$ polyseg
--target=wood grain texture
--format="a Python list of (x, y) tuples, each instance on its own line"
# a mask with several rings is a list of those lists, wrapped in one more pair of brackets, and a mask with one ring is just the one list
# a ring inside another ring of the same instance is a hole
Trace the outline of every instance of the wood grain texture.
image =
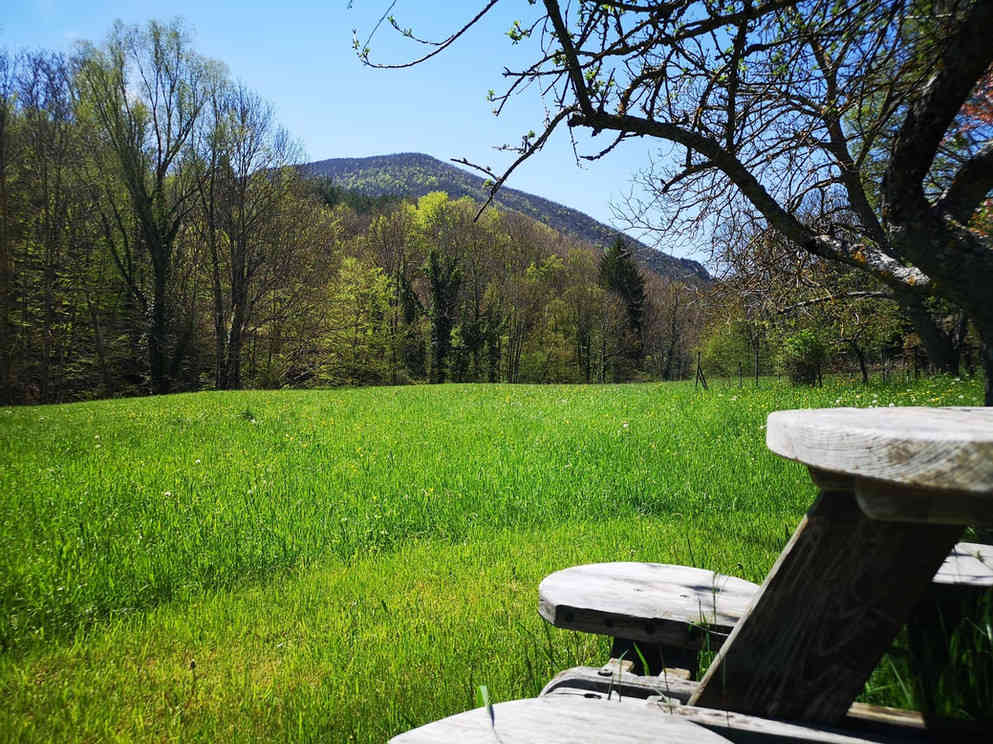
[(717, 645), (744, 613), (759, 587), (751, 582), (702, 569), (664, 564), (616, 562), (577, 566), (556, 572), (546, 577), (539, 586), (539, 613), (554, 626), (639, 641), (689, 648), (707, 647), (707, 633), (698, 625), (705, 625), (721, 636), (713, 645)]
[(577, 744), (588, 742), (592, 744), (726, 744), (729, 740), (689, 721), (669, 715), (656, 706), (630, 706), (611, 701), (567, 695), (553, 695), (544, 697), (501, 703), (493, 706), (494, 726), (484, 708), (480, 708), (437, 721), (397, 736), (391, 740), (392, 744)]
[(982, 544), (961, 542), (956, 544), (933, 578), (933, 583), (938, 585), (981, 588), (993, 588), (993, 546)]
[[(699, 650), (695, 648), (686, 648), (682, 645), (669, 645), (618, 637), (613, 637), (610, 653), (612, 659), (632, 659), (630, 671), (636, 674), (654, 676), (665, 670), (675, 674), (682, 674), (689, 678), (695, 677), (699, 669)], [(715, 636), (721, 643), (726, 636), (727, 631)], [(720, 646), (715, 640), (714, 649)]]
[(920, 712), (884, 706), (855, 702), (850, 706), (846, 719), (847, 723), (857, 725), (866, 723), (873, 724), (880, 724), (897, 727), (903, 729), (912, 729), (921, 730), (925, 729), (925, 722)]
[(779, 411), (768, 415), (766, 444), (774, 453), (829, 472), (855, 476), (924, 489), (935, 489), (973, 494), (989, 509), (993, 509), (993, 408), (847, 408)]
[(855, 482), (855, 491), (860, 508), (870, 518), (885, 521), (896, 521), (938, 524), (950, 524), (984, 526), (993, 526), (993, 502), (987, 495), (958, 491), (947, 491), (931, 488), (922, 488), (895, 484), (870, 478), (856, 477)]
[[(667, 701), (685, 704), (699, 688), (699, 682), (672, 677), (647, 677), (624, 672), (605, 677), (598, 668), (587, 667), (575, 667), (559, 673), (542, 690), (541, 695), (563, 694), (582, 695), (594, 694), (629, 703), (636, 703), (653, 698), (663, 703)], [(850, 707), (842, 724), (843, 728), (864, 733), (866, 729), (883, 729), (891, 732), (904, 732), (908, 729), (920, 730), (924, 728), (924, 722), (920, 712), (854, 702)]]
[(698, 724), (739, 744), (750, 742), (757, 744), (849, 744), (906, 744), (911, 741), (928, 742), (932, 740), (918, 730), (903, 726), (873, 726), (871, 730), (859, 731), (797, 724), (691, 706), (663, 706), (673, 715)]
[(699, 683), (673, 675), (647, 676), (618, 671), (608, 676), (602, 673), (603, 668), (583, 667), (573, 667), (557, 674), (543, 689), (541, 695), (567, 691), (576, 694), (594, 693), (603, 697), (611, 696), (626, 701), (645, 700), (652, 696), (664, 696), (680, 702), (686, 702), (697, 689)]
[(823, 492), (803, 520), (768, 575), (750, 611), (739, 622), (706, 673), (690, 704), (773, 718), (832, 723), (842, 718), (951, 550), (962, 528), (958, 527), (881, 522), (870, 519), (861, 512), (850, 492)]

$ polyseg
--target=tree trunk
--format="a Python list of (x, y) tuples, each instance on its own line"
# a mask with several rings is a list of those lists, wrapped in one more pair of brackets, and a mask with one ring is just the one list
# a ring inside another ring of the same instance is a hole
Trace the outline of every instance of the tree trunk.
[(984, 406), (993, 406), (993, 318), (988, 322), (974, 321), (981, 340), (980, 349), (981, 364), (985, 375), (985, 383)]
[(237, 287), (233, 287), (232, 302), (232, 314), (231, 327), (227, 347), (227, 389), (241, 389), (241, 360), (244, 331), (246, 320), (247, 289), (240, 281)]
[(220, 258), (217, 245), (217, 238), (213, 205), (214, 200), (213, 191), (213, 184), (211, 184), (209, 201), (206, 206), (208, 226), (208, 241), (211, 258), (211, 274), (215, 339), (215, 388), (219, 390), (228, 388), (228, 374), (225, 321), (224, 297), (220, 274)]
[[(43, 268), (42, 285), (42, 303), (44, 310), (44, 319), (42, 333), (42, 342), (40, 380), (41, 401), (46, 403), (54, 402), (55, 398), (52, 383), (52, 370), (55, 344), (56, 324), (55, 295), (56, 273), (52, 252), (52, 247), (49, 243), (45, 248), (45, 263)], [(43, 215), (44, 220), (52, 219), (49, 215)], [(45, 238), (50, 240), (52, 236), (46, 233)]]
[(3, 100), (0, 104), (0, 403), (9, 404), (14, 403), (12, 366), (13, 326), (10, 319), (11, 308), (10, 293), (13, 276), (13, 264), (9, 249), (9, 219), (6, 169), (7, 149), (5, 126), (7, 105)]
[(679, 339), (679, 335), (676, 331), (675, 320), (670, 330), (671, 333), (669, 346), (665, 356), (665, 366), (662, 372), (662, 379), (667, 381), (672, 379), (672, 366)]
[(488, 370), (488, 382), (495, 383), (499, 381), (499, 372), (501, 353), (501, 344), (499, 334), (491, 336), (487, 344)]
[(112, 397), (114, 393), (114, 381), (109, 366), (103, 332), (96, 306), (88, 292), (86, 296), (87, 307), (90, 315), (94, 339), (95, 349), (103, 383), (105, 397)]
[(853, 341), (849, 341), (849, 345), (856, 356), (859, 366), (863, 384), (868, 386), (869, 382), (869, 377), (866, 360), (866, 356), (865, 352), (858, 344)]
[(165, 272), (160, 272), (156, 266), (154, 281), (154, 297), (152, 306), (150, 310), (150, 331), (148, 339), (148, 349), (152, 391), (156, 394), (167, 394), (170, 389), (170, 383), (167, 372), (167, 338), (168, 316), (166, 309), (166, 291), (167, 281)]
[(922, 300), (915, 296), (908, 296), (904, 295), (897, 298), (899, 303), (908, 314), (918, 332), (927, 351), (929, 363), (940, 371), (953, 375), (957, 375), (959, 371), (959, 349), (952, 334), (945, 331), (940, 327), (925, 307)]

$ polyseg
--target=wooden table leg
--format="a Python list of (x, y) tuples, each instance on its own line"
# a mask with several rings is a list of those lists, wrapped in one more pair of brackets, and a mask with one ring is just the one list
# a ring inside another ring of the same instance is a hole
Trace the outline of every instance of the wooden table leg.
[(767, 577), (750, 611), (741, 619), (707, 671), (690, 704), (768, 717), (802, 721), (835, 722), (843, 717), (963, 530), (960, 526), (910, 524), (878, 521), (865, 517), (856, 503), (852, 479), (832, 478), (814, 470), (812, 474), (821, 491)]
[[(623, 658), (632, 661), (631, 672), (638, 675), (658, 676), (664, 669), (681, 669), (686, 671), (690, 679), (695, 678), (698, 671), (699, 649), (655, 644), (615, 637), (612, 642), (610, 655), (613, 660)], [(646, 668), (642, 663), (642, 658), (647, 664)]]

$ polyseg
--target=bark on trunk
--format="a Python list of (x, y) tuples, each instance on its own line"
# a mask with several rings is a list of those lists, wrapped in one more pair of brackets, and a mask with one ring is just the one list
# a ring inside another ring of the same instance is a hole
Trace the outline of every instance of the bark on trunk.
[(216, 230), (212, 223), (208, 229), (208, 238), (211, 254), (211, 275), (213, 295), (213, 306), (215, 341), (215, 386), (217, 390), (228, 389), (228, 374), (226, 358), (226, 343), (224, 299), (220, 275), (220, 258), (217, 247)]
[[(232, 302), (232, 320), (227, 352), (227, 389), (240, 389), (242, 385), (241, 380), (241, 359), (243, 343), (243, 334), (245, 322), (245, 300), (244, 296), (240, 296)], [(239, 289), (239, 295), (244, 295), (243, 291)]]
[(9, 404), (14, 403), (12, 366), (13, 326), (10, 320), (11, 307), (10, 296), (10, 288), (13, 276), (13, 266), (9, 250), (8, 203), (6, 181), (6, 147), (4, 141), (3, 112), (0, 110), (0, 403)]
[(859, 345), (853, 342), (849, 342), (852, 349), (856, 356), (859, 366), (863, 384), (868, 385), (869, 381), (869, 377), (865, 352)]
[(11, 320), (12, 305), (11, 300), (11, 286), (13, 279), (13, 264), (10, 252), (10, 226), (7, 177), (9, 135), (8, 122), (12, 108), (5, 93), (4, 99), (0, 101), (0, 403), (14, 404), (14, 389), (12, 369), (13, 327)]
[(984, 406), (993, 406), (993, 344), (989, 343), (984, 343), (982, 352), (983, 356), (983, 366), (986, 380), (985, 387)]
[(982, 323), (976, 320), (976, 326), (981, 339), (980, 352), (981, 362), (985, 378), (985, 385), (984, 406), (993, 406), (993, 320), (988, 323)]
[(149, 360), (152, 389), (154, 394), (167, 394), (170, 389), (170, 383), (167, 371), (167, 331), (168, 317), (165, 306), (166, 300), (166, 278), (157, 273), (154, 279), (154, 297), (151, 309), (150, 330), (148, 341)]
[(91, 296), (87, 293), (86, 300), (91, 322), (91, 326), (93, 331), (95, 348), (103, 382), (105, 397), (113, 397), (115, 390), (114, 381), (108, 362), (105, 342), (99, 314)]
[(901, 298), (897, 298), (901, 306), (905, 309), (918, 332), (926, 349), (930, 364), (942, 372), (957, 375), (959, 371), (959, 350), (952, 335), (941, 328), (930, 314), (919, 298)]

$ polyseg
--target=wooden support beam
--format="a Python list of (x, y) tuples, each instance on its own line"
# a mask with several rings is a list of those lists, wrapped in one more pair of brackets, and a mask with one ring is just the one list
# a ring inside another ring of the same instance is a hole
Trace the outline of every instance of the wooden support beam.
[(842, 718), (961, 534), (963, 527), (882, 522), (867, 517), (858, 507), (850, 479), (822, 473), (819, 498), (805, 516), (766, 579), (751, 610), (740, 620), (703, 678), (691, 705), (797, 721), (836, 722)]

